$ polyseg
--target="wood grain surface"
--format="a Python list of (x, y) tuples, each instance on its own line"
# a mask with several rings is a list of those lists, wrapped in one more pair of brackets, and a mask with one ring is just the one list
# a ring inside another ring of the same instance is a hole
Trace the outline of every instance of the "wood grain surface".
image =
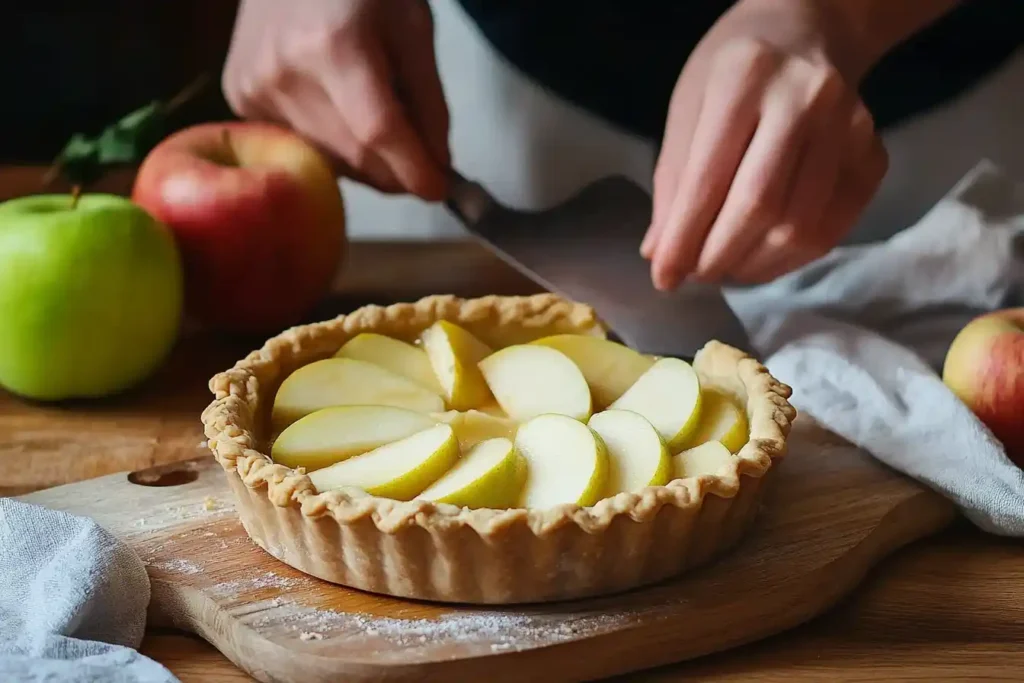
[[(983, 535), (961, 521), (955, 528), (906, 548), (871, 573), (866, 583), (838, 608), (806, 625), (759, 643), (652, 672), (649, 677), (631, 675), (628, 680), (845, 680), (1020, 680), (1024, 666), (1024, 556), (1020, 542)], [(79, 405), (35, 406), (0, 393), (0, 493), (18, 493), (70, 481), (192, 457), (202, 436), (197, 416), (209, 399), (205, 384), (210, 374), (259, 344), (259, 340), (213, 338), (191, 333), (180, 344), (167, 369), (140, 389), (116, 400)], [(472, 244), (419, 244), (361, 243), (353, 245), (338, 297), (325, 304), (315, 317), (341, 312), (363, 302), (381, 303), (446, 291), (468, 296), (490, 292), (531, 293), (537, 288)], [(251, 680), (212, 647), (194, 636), (157, 628), (149, 633), (141, 651), (168, 666), (183, 682)], [(90, 449), (91, 434), (104, 434), (100, 451)], [(0, 195), (9, 182), (0, 176)]]
[(787, 629), (818, 614), (855, 587), (872, 566), (896, 548), (942, 529), (954, 516), (946, 500), (886, 468), (866, 454), (805, 418), (797, 421), (790, 436), (789, 456), (775, 476), (757, 524), (737, 548), (704, 569), (655, 586), (605, 598), (523, 607), (457, 607), (408, 601), (342, 588), (295, 571), (252, 544), (240, 526), (223, 472), (211, 457), (134, 473), (123, 473), (40, 491), (24, 497), (31, 502), (91, 517), (130, 544), (146, 562), (152, 585), (149, 623), (197, 632), (242, 668), (266, 683), (325, 683), (342, 678), (349, 681), (571, 681), (607, 677), (731, 648)]
[[(900, 551), (869, 575), (861, 588), (823, 616), (787, 632), (747, 646), (688, 662), (623, 676), (613, 682), (666, 683), (689, 681), (788, 683), (910, 681), (1020, 681), (1024, 665), (1024, 620), (1020, 619), (1024, 561), (1019, 542), (982, 536), (962, 523), (938, 536), (912, 545)], [(158, 628), (148, 633), (140, 651), (164, 664), (185, 683), (240, 683), (254, 680), (200, 638)]]

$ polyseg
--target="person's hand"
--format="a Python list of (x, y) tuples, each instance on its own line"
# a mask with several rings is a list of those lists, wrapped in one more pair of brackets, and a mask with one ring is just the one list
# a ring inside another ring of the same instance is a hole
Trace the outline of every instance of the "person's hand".
[(225, 97), (235, 113), (244, 118), (268, 120), (291, 127), (328, 153), (336, 162), (340, 173), (389, 193), (407, 192), (429, 200), (443, 200), (447, 188), (449, 116), (437, 70), (433, 45), (433, 23), (427, 0), (242, 0), (222, 80)]
[(877, 189), (889, 163), (869, 113), (855, 91), (867, 67), (838, 15), (829, 14), (824, 3), (813, 0), (742, 0), (709, 31), (691, 55), (675, 87), (654, 178), (653, 219), (640, 251), (651, 263), (654, 285), (668, 291), (683, 281), (759, 284), (791, 271), (827, 253), (847, 233)]

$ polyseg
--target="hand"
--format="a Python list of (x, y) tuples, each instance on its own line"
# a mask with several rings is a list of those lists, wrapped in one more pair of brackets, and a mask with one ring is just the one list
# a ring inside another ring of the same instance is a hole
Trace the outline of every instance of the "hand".
[(305, 0), (296, 3), (279, 0), (242, 0), (223, 76), (223, 89), (228, 102), (239, 116), (276, 122), (294, 128), (334, 158), (341, 173), (388, 193), (408, 192), (428, 200), (444, 199), (447, 188), (449, 114), (437, 71), (433, 45), (433, 22), (426, 0)]
[(668, 114), (665, 135), (654, 177), (653, 219), (640, 251), (651, 262), (654, 285), (670, 291), (685, 278), (705, 282), (761, 283), (778, 277), (825, 254), (847, 233), (877, 189), (887, 169), (887, 155), (855, 87), (868, 66), (851, 46), (858, 42), (843, 34), (843, 22), (827, 11), (828, 4), (815, 0), (742, 0), (711, 29), (691, 55), (675, 87)]

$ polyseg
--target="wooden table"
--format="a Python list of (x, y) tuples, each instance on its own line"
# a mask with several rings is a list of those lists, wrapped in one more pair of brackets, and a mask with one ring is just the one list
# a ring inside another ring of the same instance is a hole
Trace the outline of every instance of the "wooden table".
[[(983, 535), (962, 523), (937, 537), (905, 549), (881, 566), (849, 600), (815, 622), (757, 644), (629, 678), (653, 681), (711, 680), (807, 681), (944, 680), (1021, 680), (1024, 676), (1024, 554), (1019, 543)], [(192, 334), (185, 337), (163, 372), (138, 390), (112, 400), (55, 407), (31, 405), (0, 393), (0, 481), (7, 482), (0, 495), (10, 495), (74, 480), (193, 457), (202, 435), (198, 415), (209, 400), (205, 382), (214, 371), (226, 367), (261, 341), (254, 339), (228, 339)], [(531, 293), (535, 287), (475, 245), (456, 243), (405, 244), (361, 243), (352, 246), (348, 267), (339, 283), (339, 295), (324, 305), (314, 317), (329, 316), (367, 302), (385, 303), (443, 291), (468, 296), (486, 293)], [(210, 646), (195, 637), (171, 632), (150, 632), (141, 651), (166, 665), (185, 682), (250, 680)], [(116, 447), (104, 453), (87, 452), (81, 434), (98, 430), (115, 436)]]

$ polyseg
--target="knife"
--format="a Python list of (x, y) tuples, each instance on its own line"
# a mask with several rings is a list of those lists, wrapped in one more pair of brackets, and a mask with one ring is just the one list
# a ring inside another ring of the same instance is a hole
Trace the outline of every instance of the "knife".
[(501, 259), (550, 292), (590, 305), (620, 341), (643, 353), (691, 359), (705, 343), (713, 338), (752, 354), (753, 349), (745, 329), (717, 287), (687, 282), (671, 293), (657, 291), (652, 284), (649, 263), (639, 255), (639, 246), (651, 220), (651, 198), (643, 189), (624, 176), (603, 177), (561, 204), (545, 210), (532, 212), (514, 210), (500, 204), (482, 185), (454, 173), (447, 205), (469, 233)]

